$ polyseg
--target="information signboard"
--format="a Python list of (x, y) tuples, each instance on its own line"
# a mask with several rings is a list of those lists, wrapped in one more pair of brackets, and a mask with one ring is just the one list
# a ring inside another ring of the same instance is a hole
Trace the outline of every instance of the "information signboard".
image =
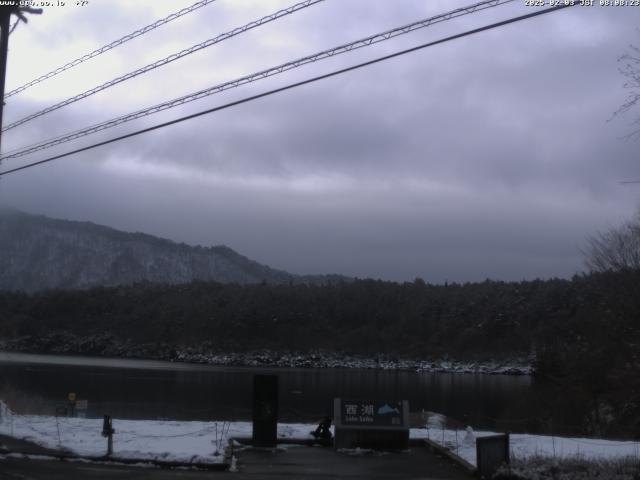
[(335, 398), (334, 403), (334, 414), (335, 434), (334, 447), (339, 448), (363, 448), (403, 450), (408, 449), (409, 433), (409, 405), (407, 400), (361, 400)]
[(341, 401), (340, 424), (346, 426), (364, 426), (387, 427), (404, 427), (404, 413), (403, 415), (404, 402), (400, 401), (357, 400), (343, 400)]

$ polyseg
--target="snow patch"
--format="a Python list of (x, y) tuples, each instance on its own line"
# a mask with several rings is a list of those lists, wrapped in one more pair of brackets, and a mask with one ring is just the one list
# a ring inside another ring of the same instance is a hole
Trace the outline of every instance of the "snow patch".
[[(222, 463), (226, 460), (232, 462), (232, 449), (241, 449), (239, 444), (230, 439), (252, 436), (252, 422), (199, 421), (127, 420), (114, 419), (114, 458), (174, 461), (192, 463)], [(29, 441), (50, 449), (64, 449), (80, 456), (100, 456), (106, 454), (106, 439), (101, 435), (103, 419), (57, 417), (33, 415), (16, 415), (0, 401), (0, 434)], [(640, 442), (521, 434), (510, 434), (511, 455), (518, 458), (540, 457), (567, 458), (579, 456), (588, 459), (614, 459), (628, 457), (640, 458)], [(497, 434), (489, 431), (455, 430), (444, 428), (447, 418), (438, 414), (430, 414), (426, 420), (426, 427), (410, 429), (410, 439), (429, 439), (443, 446), (472, 464), (476, 464), (475, 438)], [(286, 439), (312, 439), (311, 432), (315, 425), (302, 423), (278, 424), (278, 438), (285, 441), (278, 448), (294, 448), (286, 444)], [(359, 455), (369, 453), (360, 449), (344, 453)]]
[[(628, 457), (640, 458), (640, 442), (634, 441), (619, 441), (589, 438), (548, 436), (549, 435), (515, 434), (510, 434), (510, 449), (512, 457), (522, 458), (537, 457), (541, 456), (553, 458), (569, 458), (578, 456), (589, 459), (614, 459)], [(411, 438), (427, 438), (441, 445), (473, 465), (476, 465), (476, 451), (475, 438), (496, 435), (500, 432), (483, 431), (453, 430), (430, 426), (429, 428), (419, 429), (412, 429), (410, 434)]]

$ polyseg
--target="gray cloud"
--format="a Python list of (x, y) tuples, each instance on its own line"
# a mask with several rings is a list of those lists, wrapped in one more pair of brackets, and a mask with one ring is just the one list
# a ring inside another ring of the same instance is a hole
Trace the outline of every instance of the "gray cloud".
[[(606, 122), (624, 98), (615, 59), (635, 40), (640, 10), (632, 8), (576, 7), (567, 11), (442, 45), (379, 65), (253, 102), (0, 180), (0, 201), (23, 209), (66, 218), (89, 220), (128, 230), (139, 230), (189, 243), (226, 244), (259, 261), (297, 273), (340, 273), (406, 281), (420, 276), (431, 282), (568, 276), (582, 269), (581, 248), (585, 236), (623, 220), (638, 206), (638, 190), (618, 185), (619, 180), (638, 177), (637, 143), (619, 140), (630, 127), (621, 119)], [(465, 2), (393, 2), (355, 0), (322, 4), (133, 81), (131, 85), (79, 103), (7, 135), (6, 146), (15, 146), (107, 119), (130, 110), (349, 40), (450, 9)], [(449, 22), (373, 47), (232, 91), (83, 140), (84, 144), (202, 109), (492, 21), (532, 11), (518, 4)], [(282, 6), (287, 2), (237, 3), (220, 0), (172, 29), (168, 25), (122, 52), (114, 52), (101, 68), (128, 71), (167, 44), (185, 46)], [(78, 26), (70, 33), (46, 24), (46, 14), (25, 27), (11, 43), (18, 56), (27, 42), (38, 41), (44, 52), (77, 42), (98, 45), (118, 36), (153, 20), (144, 16), (146, 2), (137, 7), (93, 8), (70, 11), (68, 19)], [(52, 103), (43, 89), (36, 95), (17, 96), (7, 109), (10, 120)], [(96, 67), (88, 66), (78, 82), (88, 82)], [(108, 20), (105, 32), (95, 27), (98, 19)], [(19, 72), (22, 64), (15, 59), (9, 68)], [(33, 24), (43, 22), (29, 38)]]

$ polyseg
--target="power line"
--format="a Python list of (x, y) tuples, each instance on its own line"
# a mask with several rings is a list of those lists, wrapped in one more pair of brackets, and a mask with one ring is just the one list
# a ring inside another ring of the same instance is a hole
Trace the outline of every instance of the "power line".
[(216, 44), (252, 29), (273, 21), (323, 1), (325, 0), (306, 0), (290, 7), (283, 9), (242, 26), (229, 31), (159, 60), (88, 90), (14, 122), (2, 128), (2, 132), (12, 129), (41, 116), (81, 100), (137, 76), (173, 62), (198, 51)]
[(137, 37), (147, 33), (178, 18), (217, 0), (200, 0), (194, 4), (171, 14), (153, 23), (124, 36), (110, 43), (67, 63), (5, 94), (5, 99), (10, 97), (27, 89), (32, 86), (59, 74), (84, 62), (123, 44)]
[(255, 73), (239, 78), (144, 109), (79, 130), (12, 151), (0, 157), (0, 160), (19, 157), (71, 141), (96, 132), (106, 129), (162, 111), (197, 100), (233, 88), (288, 71), (304, 65), (335, 56), (357, 49), (381, 42), (428, 26), (482, 10), (512, 2), (515, 0), (485, 0), (481, 2), (453, 10), (449, 12), (415, 22), (310, 55)]
[(450, 36), (377, 58), (328, 73), (290, 84), (219, 106), (156, 125), (84, 147), (12, 169), (0, 173), (0, 177), (69, 156), (129, 138), (212, 113), (295, 88), (329, 78), (410, 53), (426, 48), (471, 35), (503, 26), (576, 5), (577, 4), (565, 4), (548, 8), (481, 27)]

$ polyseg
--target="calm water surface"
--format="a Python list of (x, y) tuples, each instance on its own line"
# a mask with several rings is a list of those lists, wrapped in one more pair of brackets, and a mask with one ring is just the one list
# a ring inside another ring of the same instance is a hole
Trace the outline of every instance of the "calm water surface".
[(513, 431), (535, 431), (540, 428), (534, 406), (540, 403), (530, 376), (425, 373), (355, 369), (310, 369), (225, 367), (157, 361), (6, 353), (0, 352), (0, 398), (6, 399), (13, 408), (23, 412), (53, 414), (57, 406), (66, 406), (68, 392), (75, 392), (78, 399), (88, 399), (88, 416), (100, 416), (108, 412), (116, 418), (143, 419), (220, 420), (247, 420), (251, 419), (252, 379), (255, 373), (275, 374), (279, 376), (280, 418), (284, 421), (314, 421), (331, 412), (334, 397), (353, 398), (408, 399), (412, 411), (428, 410), (438, 412), (480, 428), (508, 428)]

